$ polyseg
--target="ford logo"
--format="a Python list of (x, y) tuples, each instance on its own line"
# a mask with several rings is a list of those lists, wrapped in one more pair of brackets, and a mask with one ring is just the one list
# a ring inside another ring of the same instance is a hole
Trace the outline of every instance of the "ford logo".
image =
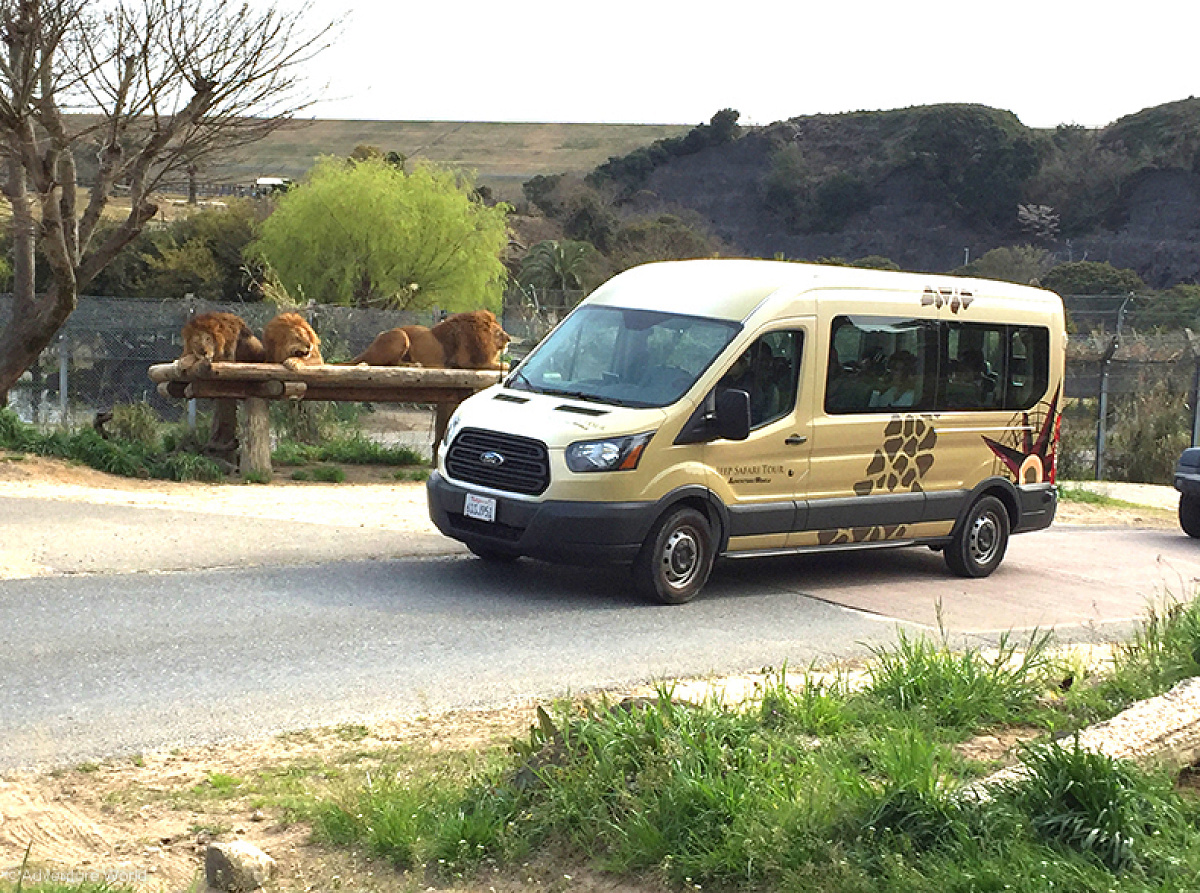
[(482, 464), (492, 467), (498, 467), (505, 463), (505, 457), (501, 454), (495, 451), (484, 451), (479, 458)]

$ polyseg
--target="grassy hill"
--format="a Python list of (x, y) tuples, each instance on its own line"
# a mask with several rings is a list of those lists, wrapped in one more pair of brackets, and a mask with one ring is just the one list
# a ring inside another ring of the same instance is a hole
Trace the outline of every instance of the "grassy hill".
[(369, 145), (403, 154), (410, 159), (422, 158), (475, 171), (481, 184), (489, 185), (498, 197), (512, 201), (521, 197), (521, 184), (535, 175), (565, 172), (588, 172), (612, 156), (620, 156), (660, 139), (685, 134), (690, 128), (685, 125), (656, 125), (316, 120), (296, 123), (243, 151), (240, 156), (208, 174), (225, 182), (249, 183), (259, 176), (284, 176), (296, 179), (303, 175), (320, 155), (348, 156), (358, 145)]

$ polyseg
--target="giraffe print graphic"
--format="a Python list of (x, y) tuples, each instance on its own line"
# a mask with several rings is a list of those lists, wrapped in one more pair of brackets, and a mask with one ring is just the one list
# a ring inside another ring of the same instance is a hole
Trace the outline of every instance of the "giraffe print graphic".
[[(865, 471), (866, 477), (854, 484), (854, 491), (859, 497), (883, 492), (922, 492), (921, 482), (934, 464), (934, 450), (937, 440), (932, 415), (894, 415), (884, 430), (884, 441), (881, 448), (877, 449)], [(883, 541), (904, 537), (908, 527), (902, 524), (826, 530), (819, 532), (818, 541), (821, 545), (832, 545)]]

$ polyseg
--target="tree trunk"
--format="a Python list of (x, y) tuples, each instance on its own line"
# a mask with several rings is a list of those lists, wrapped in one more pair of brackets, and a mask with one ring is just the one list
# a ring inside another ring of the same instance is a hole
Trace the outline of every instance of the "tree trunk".
[(9, 325), (0, 335), (0, 406), (7, 405), (8, 393), (23, 373), (35, 362), (42, 351), (49, 345), (76, 307), (75, 277), (69, 276), (65, 282), (52, 272), (48, 290), (39, 296), (35, 287), (35, 251), (38, 228), (32, 210), (32, 203), (24, 184), (24, 173), (14, 161), (15, 170), (11, 170), (6, 192), (13, 212), (13, 267), (14, 271), (12, 317)]
[(0, 336), (0, 406), (7, 405), (8, 393), (22, 375), (37, 359), (41, 353), (52, 341), (75, 307), (77, 297), (73, 294), (60, 294), (57, 284), (52, 284), (50, 290), (41, 296), (33, 295), (24, 296), (14, 293), (12, 322)]

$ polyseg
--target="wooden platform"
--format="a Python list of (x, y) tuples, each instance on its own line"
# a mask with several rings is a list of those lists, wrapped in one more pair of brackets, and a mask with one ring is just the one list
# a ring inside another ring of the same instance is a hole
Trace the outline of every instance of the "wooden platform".
[(245, 441), (239, 455), (239, 471), (271, 474), (270, 436), (267, 401), (276, 400), (436, 404), (435, 449), (455, 408), (467, 397), (498, 382), (504, 373), (496, 370), (467, 370), (415, 367), (349, 366), (327, 365), (306, 367), (296, 370), (278, 364), (226, 363), (199, 364), (186, 371), (175, 362), (150, 366), (149, 376), (164, 397), (179, 399), (211, 399), (243, 405)]

